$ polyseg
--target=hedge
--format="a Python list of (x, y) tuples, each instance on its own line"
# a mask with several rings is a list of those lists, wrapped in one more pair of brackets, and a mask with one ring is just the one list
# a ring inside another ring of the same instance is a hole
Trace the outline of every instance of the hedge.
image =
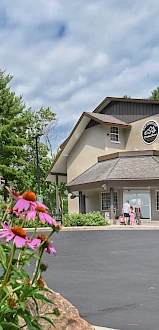
[(102, 216), (100, 212), (89, 212), (91, 213), (83, 214), (65, 214), (63, 217), (63, 224), (65, 227), (78, 226), (104, 226), (108, 225), (108, 221)]

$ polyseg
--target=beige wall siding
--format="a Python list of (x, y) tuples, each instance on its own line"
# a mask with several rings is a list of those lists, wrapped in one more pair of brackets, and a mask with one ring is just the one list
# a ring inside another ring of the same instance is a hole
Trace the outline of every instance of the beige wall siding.
[(70, 199), (70, 195), (68, 195), (68, 213), (79, 213), (79, 198), (77, 197), (74, 199)]
[(122, 128), (120, 128), (120, 143), (110, 142), (110, 135), (108, 136), (106, 135), (110, 133), (110, 125), (98, 125), (85, 130), (84, 132), (74, 147), (71, 151), (67, 159), (67, 181), (69, 182), (75, 178), (96, 163), (99, 156), (112, 153), (123, 150), (125, 150), (126, 141), (125, 138), (125, 130)]
[[(112, 126), (114, 125), (106, 125), (105, 128), (106, 133), (105, 136), (106, 137), (105, 142), (105, 149), (106, 153), (104, 154), (109, 154), (118, 151), (125, 150), (127, 139), (126, 141), (127, 135), (127, 130), (129, 133), (130, 129), (122, 128), (124, 127), (119, 127), (119, 142), (111, 142), (111, 137), (110, 133), (111, 127)], [(109, 136), (107, 135), (108, 133), (109, 135)]]
[(159, 125), (159, 115), (157, 115), (149, 117), (130, 124), (132, 125), (131, 130), (131, 131), (128, 132), (127, 130), (126, 135), (127, 144), (126, 142), (126, 148), (125, 148), (127, 151), (133, 149), (131, 148), (136, 148), (140, 150), (146, 150), (144, 149), (150, 150), (148, 149), (158, 150), (159, 148), (159, 136), (157, 139), (154, 143), (147, 145), (149, 144), (144, 143), (144, 142), (141, 135), (142, 129), (145, 123), (150, 120), (156, 120), (158, 123)]
[[(96, 163), (97, 163), (99, 156), (112, 153), (126, 149), (125, 148), (125, 130), (122, 128), (120, 128), (119, 137), (120, 135), (120, 143), (118, 144), (110, 141), (110, 135), (108, 136), (106, 135), (110, 133), (110, 125), (99, 125), (86, 129), (68, 156), (67, 161), (67, 182), (71, 181)], [(79, 199), (71, 200), (68, 197), (68, 209), (69, 213), (79, 212), (79, 208), (76, 200)], [(91, 207), (89, 203), (88, 209), (92, 209), (92, 205)]]
[(90, 197), (86, 198), (86, 210), (87, 214), (89, 212), (97, 211), (100, 211), (99, 197), (99, 193), (97, 193), (93, 194), (88, 196)]
[[(145, 143), (142, 139), (141, 135), (142, 129), (145, 123), (150, 120), (156, 120), (159, 124), (159, 115), (155, 115), (138, 121), (130, 124), (132, 125), (131, 129), (119, 127), (119, 143), (111, 142), (110, 131), (111, 125), (97, 125), (90, 128), (86, 129), (77, 142), (74, 147), (69, 154), (67, 160), (67, 182), (71, 181), (92, 166), (97, 162), (98, 157), (104, 155), (126, 150), (127, 151), (135, 148), (139, 150), (150, 149), (159, 150), (159, 136), (155, 142), (149, 145)], [(97, 210), (101, 210), (101, 206), (99, 200), (100, 198), (98, 193), (98, 196), (96, 195), (89, 200), (86, 201), (86, 206), (89, 211)], [(68, 197), (68, 208), (70, 213), (79, 212), (79, 199), (70, 200)], [(152, 219), (157, 220), (159, 217), (159, 212), (156, 212), (156, 204), (154, 209), (152, 205)], [(152, 203), (154, 206), (155, 200), (155, 196), (153, 191), (152, 193)], [(99, 199), (97, 204), (96, 199)], [(121, 200), (121, 194), (119, 200)], [(122, 205), (120, 204), (120, 210)], [(120, 212), (118, 210), (118, 215)]]

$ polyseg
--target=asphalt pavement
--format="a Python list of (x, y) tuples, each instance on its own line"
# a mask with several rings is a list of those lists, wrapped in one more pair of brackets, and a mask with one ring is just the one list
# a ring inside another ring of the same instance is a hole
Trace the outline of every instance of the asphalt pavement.
[(132, 230), (125, 230), (119, 231), (109, 230), (107, 231), (62, 231), (52, 237), (54, 241), (54, 245), (57, 251), (57, 257), (44, 254), (44, 261), (50, 266), (45, 274), (45, 279), (49, 287), (59, 293), (71, 302), (74, 306), (78, 308), (80, 315), (90, 323), (102, 327), (114, 328), (121, 330), (159, 330), (159, 231), (151, 230), (140, 231)]

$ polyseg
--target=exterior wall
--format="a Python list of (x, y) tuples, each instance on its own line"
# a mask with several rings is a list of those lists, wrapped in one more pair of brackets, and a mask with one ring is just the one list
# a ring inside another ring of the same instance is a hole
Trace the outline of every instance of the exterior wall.
[[(117, 151), (121, 151), (125, 150), (127, 139), (128, 131), (129, 133), (130, 129), (126, 129), (122, 127), (119, 127), (119, 142), (111, 142), (110, 130), (112, 125), (106, 125), (105, 128), (105, 133), (106, 131), (105, 138), (105, 154), (108, 154), (113, 153)], [(109, 135), (109, 136), (107, 135), (108, 133)]]
[(91, 195), (90, 194), (88, 198), (86, 198), (86, 210), (87, 214), (89, 212), (97, 211), (100, 211), (101, 208), (99, 202), (99, 193), (95, 193)]
[[(71, 151), (67, 159), (67, 181), (69, 182), (85, 171), (96, 163), (98, 157), (104, 155), (126, 150), (126, 152), (134, 148), (141, 150), (159, 150), (159, 136), (155, 142), (149, 145), (145, 143), (142, 139), (141, 135), (142, 129), (145, 123), (150, 120), (156, 120), (159, 124), (159, 115), (153, 115), (153, 116), (144, 118), (130, 124), (132, 125), (131, 129), (119, 127), (119, 143), (111, 142), (110, 135), (110, 127), (113, 125), (103, 125), (99, 124), (86, 129), (81, 136), (74, 147)], [(99, 194), (95, 194), (90, 198), (86, 199), (86, 212), (95, 211), (101, 211), (101, 203), (100, 199)], [(72, 200), (68, 197), (68, 207), (69, 213), (79, 213), (79, 198)], [(152, 220), (159, 220), (159, 211), (156, 211), (156, 200), (155, 193), (156, 192), (152, 191), (152, 196), (151, 201), (152, 205), (151, 216)], [(118, 193), (119, 203), (119, 209), (117, 212), (118, 217), (121, 212), (123, 202), (122, 191), (121, 189)]]
[(159, 136), (154, 143), (147, 145), (149, 144), (144, 143), (144, 142), (141, 135), (142, 129), (145, 123), (150, 120), (156, 120), (158, 123), (159, 125), (159, 115), (155, 115), (147, 118), (145, 118), (131, 124), (132, 126), (130, 131), (129, 132), (127, 131), (125, 132), (126, 138), (125, 138), (127, 142), (126, 141), (126, 146), (125, 150), (130, 150), (133, 148), (135, 148), (139, 150), (158, 150), (159, 148)]
[(71, 198), (70, 200), (70, 195), (68, 195), (68, 213), (77, 213), (78, 215), (79, 211), (79, 199), (77, 196), (76, 198), (72, 200)]
[(151, 190), (151, 218), (152, 220), (156, 220), (159, 221), (159, 211), (156, 211), (156, 190)]
[(119, 130), (119, 139), (120, 139), (119, 143), (113, 142), (110, 141), (110, 135), (108, 136), (106, 135), (110, 133), (110, 128), (112, 125), (99, 125), (90, 128), (84, 131), (84, 132), (74, 147), (71, 151), (67, 159), (67, 181), (69, 182), (89, 168), (97, 162), (97, 158), (103, 155), (113, 153), (119, 151), (125, 150), (126, 141), (125, 138), (125, 129), (121, 128)]
[(133, 123), (131, 122), (137, 121), (145, 117), (145, 118), (159, 113), (159, 104), (146, 103), (130, 102), (127, 100), (126, 102), (122, 101), (118, 102), (119, 101), (112, 101), (100, 112), (105, 114), (112, 115), (126, 122), (127, 123)]
[[(120, 143), (110, 142), (110, 135), (108, 136), (110, 132), (110, 127), (113, 125), (98, 125), (93, 127), (86, 129), (74, 147), (71, 151), (67, 159), (67, 182), (71, 181), (96, 163), (97, 163), (97, 158), (100, 156), (124, 150), (126, 142), (125, 141), (125, 130), (122, 128), (119, 129), (119, 133)], [(69, 213), (78, 212), (77, 205), (78, 204), (76, 200), (79, 199), (71, 200), (69, 197), (68, 202), (68, 209)]]

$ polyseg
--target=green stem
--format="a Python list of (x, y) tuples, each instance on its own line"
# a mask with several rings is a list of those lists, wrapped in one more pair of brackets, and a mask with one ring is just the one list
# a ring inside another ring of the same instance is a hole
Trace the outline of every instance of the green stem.
[(44, 248), (41, 248), (39, 255), (39, 259), (37, 260), (34, 274), (32, 281), (32, 285), (33, 284), (37, 276), (40, 265), (41, 260), (43, 252), (44, 252)]
[(51, 237), (55, 230), (54, 231), (54, 227), (53, 229), (49, 235), (47, 236), (45, 240), (43, 240), (39, 247), (35, 250), (35, 253), (38, 249), (40, 251), (39, 255), (39, 259), (37, 261), (35, 271), (33, 278), (32, 283), (33, 284), (35, 280), (39, 269), (40, 263), (42, 256), (43, 253), (45, 248), (44, 247), (45, 242)]
[(10, 254), (8, 266), (7, 270), (4, 277), (3, 286), (7, 284), (9, 278), (10, 272), (10, 271), (12, 264), (13, 259), (16, 249), (16, 247), (14, 243)]
[(0, 288), (0, 300), (1, 298), (2, 290), (4, 286), (8, 283), (9, 275), (10, 277), (10, 272), (12, 264), (13, 259), (16, 249), (16, 247), (14, 243), (12, 249), (13, 250), (11, 250), (9, 258), (8, 267), (5, 274), (2, 286)]
[(24, 216), (24, 219), (23, 219), (21, 227), (23, 227), (25, 225), (26, 221), (26, 216)]
[(10, 209), (12, 203), (11, 201), (8, 205), (6, 210), (1, 221), (2, 222), (4, 222), (6, 216), (9, 209)]

